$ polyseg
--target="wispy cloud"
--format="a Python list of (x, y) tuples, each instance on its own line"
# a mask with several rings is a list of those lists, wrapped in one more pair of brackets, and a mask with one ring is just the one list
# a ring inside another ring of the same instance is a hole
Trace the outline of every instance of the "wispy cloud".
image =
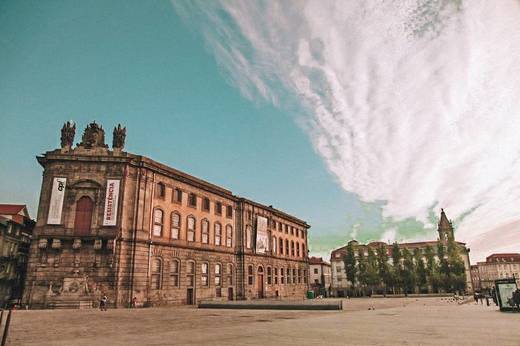
[[(473, 246), (472, 257), (480, 259), (486, 253), (495, 249), (520, 247), (520, 235), (500, 238), (504, 228), (520, 218), (520, 79), (520, 3), (513, 0), (494, 1), (474, 0), (468, 2), (443, 0), (371, 1), (332, 1), (225, 1), (219, 2), (173, 1), (174, 8), (190, 24), (196, 23), (229, 80), (244, 96), (254, 100), (262, 99), (282, 107), (297, 104), (305, 113), (298, 121), (303, 122), (316, 149), (345, 190), (356, 193), (364, 201), (384, 201), (383, 214), (396, 220), (414, 218), (428, 224), (429, 209), (433, 204), (444, 207), (452, 219), (465, 215), (457, 230), (457, 238)], [(494, 238), (492, 243), (482, 240)]]

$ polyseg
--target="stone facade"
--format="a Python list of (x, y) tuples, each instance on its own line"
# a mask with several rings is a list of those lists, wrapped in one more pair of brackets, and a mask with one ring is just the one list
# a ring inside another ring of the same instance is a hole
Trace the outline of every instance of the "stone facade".
[[(37, 158), (44, 169), (35, 235), (32, 245), (24, 301), (32, 307), (78, 307), (95, 305), (103, 294), (107, 294), (110, 304), (120, 307), (135, 305), (193, 304), (205, 299), (248, 299), (268, 297), (303, 298), (308, 285), (307, 240), (308, 223), (276, 209), (235, 195), (230, 191), (189, 175), (145, 157), (124, 152), (126, 131), (119, 126), (114, 131), (113, 151), (104, 142), (104, 130), (94, 122), (85, 129), (82, 142), (72, 149), (71, 142), (76, 127), (67, 123), (62, 130), (62, 148), (48, 152)], [(289, 285), (281, 276), (282, 269), (296, 275)]]

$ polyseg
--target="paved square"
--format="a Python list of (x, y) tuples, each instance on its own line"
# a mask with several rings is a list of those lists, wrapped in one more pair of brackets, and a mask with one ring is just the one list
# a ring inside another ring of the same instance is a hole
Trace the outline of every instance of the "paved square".
[(344, 311), (292, 311), (199, 309), (187, 307), (140, 309), (122, 309), (103, 312), (95, 310), (62, 310), (16, 311), (13, 317), (9, 341), (14, 345), (96, 345), (100, 344), (123, 345), (329, 345), (520, 345), (520, 314), (500, 313), (494, 305), (489, 307), (470, 303), (462, 305), (437, 298), (378, 298), (344, 300)]

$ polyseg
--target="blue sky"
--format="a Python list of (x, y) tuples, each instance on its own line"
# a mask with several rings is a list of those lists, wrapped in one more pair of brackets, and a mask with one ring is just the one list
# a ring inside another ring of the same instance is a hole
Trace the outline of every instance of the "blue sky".
[(237, 90), (226, 82), (213, 56), (205, 49), (204, 42), (189, 28), (183, 24), (168, 1), (143, 2), (139, 1), (85, 2), (55, 1), (43, 3), (38, 1), (5, 1), (0, 4), (0, 115), (2, 122), (0, 184), (1, 202), (27, 203), (33, 218), (37, 207), (42, 171), (34, 157), (40, 153), (59, 147), (59, 130), (64, 121), (71, 119), (78, 124), (76, 142), (88, 122), (95, 120), (110, 131), (119, 122), (127, 126), (127, 150), (144, 155), (230, 189), (235, 193), (272, 205), (307, 220), (313, 227), (313, 235), (338, 232), (346, 229), (347, 214), (360, 208), (356, 198), (345, 192), (336, 184), (303, 132), (285, 112), (265, 103), (260, 104), (244, 99)]
[[(150, 157), (265, 204), (271, 204), (308, 221), (312, 225), (310, 251), (320, 255), (354, 237), (361, 241), (435, 239), (436, 216), (443, 206), (457, 226), (457, 237), (472, 247), (472, 260), (481, 258), (491, 251), (518, 251), (520, 239), (513, 231), (520, 225), (516, 206), (520, 201), (518, 132), (520, 128), (514, 95), (518, 95), (519, 81), (507, 77), (518, 72), (519, 41), (510, 35), (520, 6), (511, 1), (488, 9), (485, 4), (420, 1), (402, 6), (377, 2), (347, 3), (340, 1), (264, 2), (248, 1), (0, 1), (0, 118), (2, 125), (0, 175), (0, 202), (28, 203), (31, 215), (35, 216), (42, 172), (34, 156), (59, 146), (59, 129), (67, 119), (78, 123), (77, 139), (88, 122), (95, 120), (109, 131), (119, 122), (127, 127), (127, 150)], [(491, 24), (478, 26), (470, 18), (484, 15), (479, 22)]]

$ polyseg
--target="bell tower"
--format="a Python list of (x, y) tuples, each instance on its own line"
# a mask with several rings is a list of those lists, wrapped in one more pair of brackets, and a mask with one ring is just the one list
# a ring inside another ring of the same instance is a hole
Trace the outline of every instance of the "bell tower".
[(441, 216), (438, 225), (439, 240), (446, 243), (447, 242), (451, 240), (454, 240), (454, 234), (453, 229), (452, 222), (448, 220), (445, 213), (443, 209), (441, 209)]

